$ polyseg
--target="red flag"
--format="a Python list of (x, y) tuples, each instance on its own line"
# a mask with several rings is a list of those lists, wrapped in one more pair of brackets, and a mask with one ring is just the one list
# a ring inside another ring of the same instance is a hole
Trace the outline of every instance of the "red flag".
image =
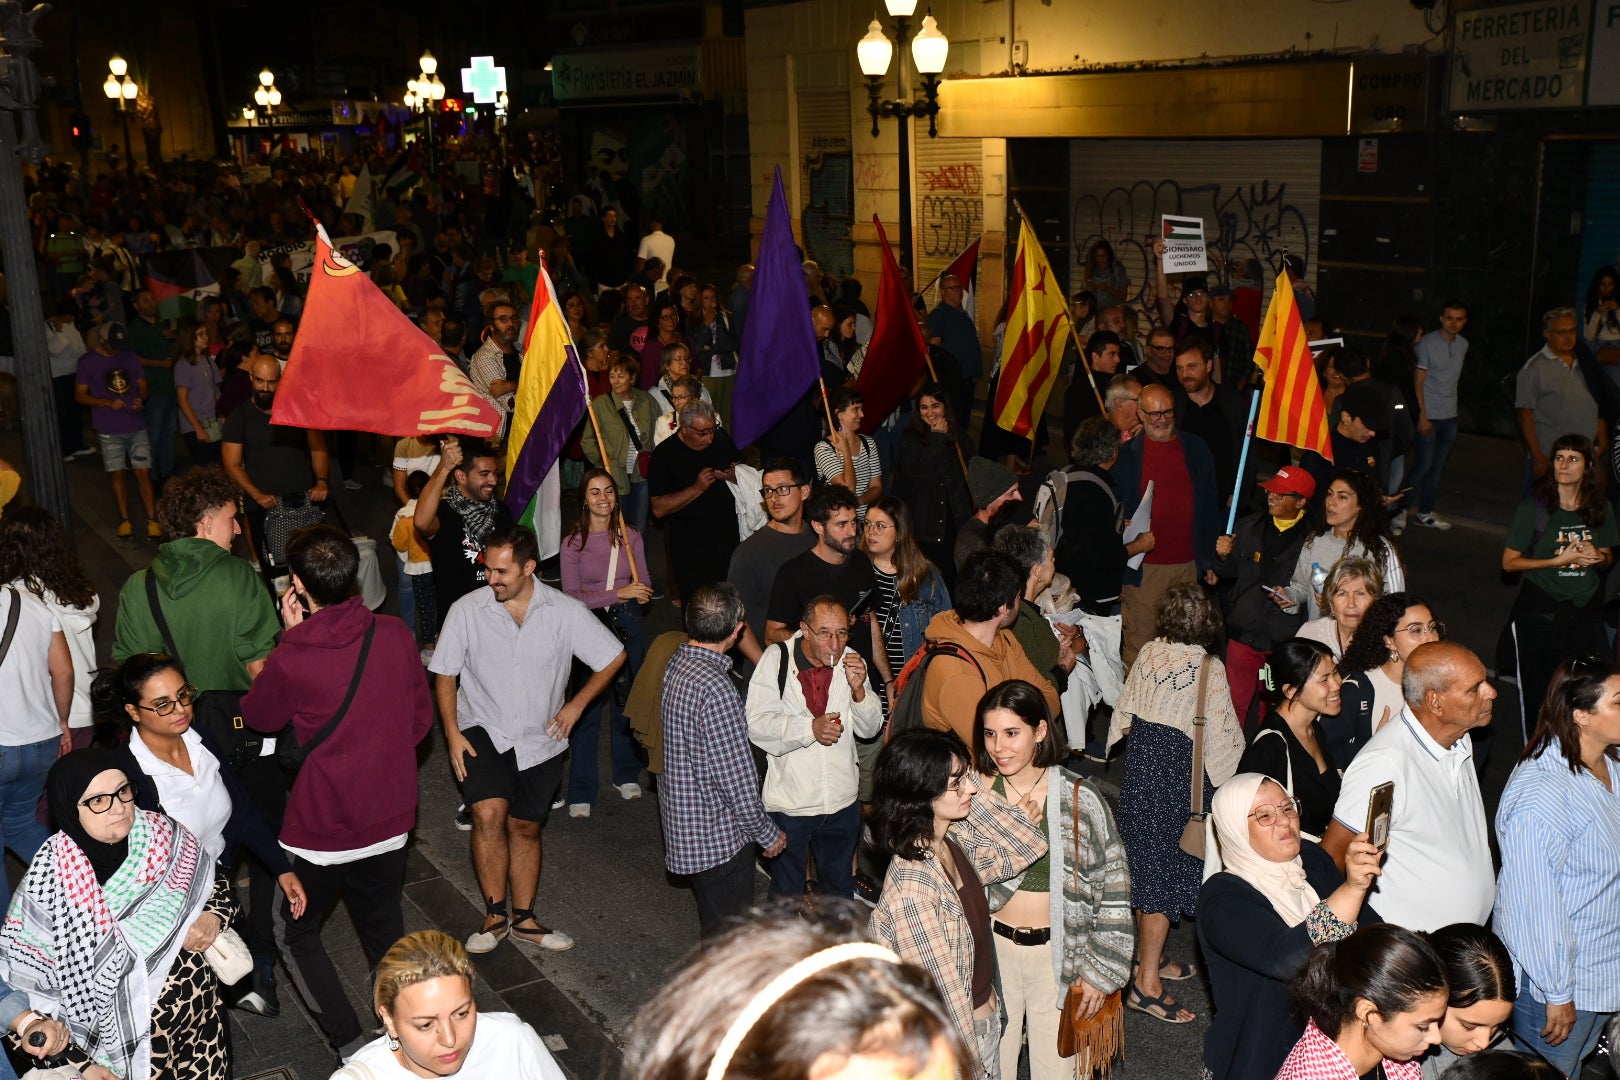
[(860, 374), (855, 383), (864, 400), (863, 433), (871, 433), (905, 399), (927, 366), (926, 347), (909, 294), (881, 223), (875, 214), (873, 218), (882, 246), (882, 269), (873, 314), (874, 326)]
[(323, 228), (317, 225), (317, 248), (301, 323), (273, 404), (273, 423), (324, 430), (363, 430), (387, 435), (408, 436), (442, 432), (486, 437), (498, 430), (501, 419), (494, 406), (479, 394), (463, 372), (357, 268), (335, 253)]

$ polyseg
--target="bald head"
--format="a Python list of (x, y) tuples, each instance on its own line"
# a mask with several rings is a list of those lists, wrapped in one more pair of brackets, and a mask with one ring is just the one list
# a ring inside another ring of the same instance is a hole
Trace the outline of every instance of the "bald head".
[(1469, 730), (1488, 725), (1496, 693), (1489, 683), (1486, 667), (1470, 649), (1452, 642), (1430, 642), (1419, 646), (1407, 658), (1402, 677), (1402, 695), (1416, 718), (1442, 746), (1449, 746)]
[(830, 334), (835, 322), (835, 317), (831, 308), (824, 305), (819, 305), (812, 309), (812, 320), (817, 340), (825, 340)]
[(1153, 441), (1168, 442), (1175, 438), (1174, 398), (1170, 390), (1161, 384), (1153, 383), (1143, 388), (1139, 398), (1139, 409), (1146, 436)]

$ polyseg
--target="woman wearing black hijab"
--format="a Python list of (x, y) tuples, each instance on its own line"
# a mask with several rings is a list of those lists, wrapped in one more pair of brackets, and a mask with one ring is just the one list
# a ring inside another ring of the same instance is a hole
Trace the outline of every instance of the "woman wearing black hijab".
[(19, 886), (0, 938), (0, 980), (26, 993), (36, 1008), (65, 1020), (74, 1041), (66, 1057), (89, 1080), (117, 1077), (159, 1080), (225, 1080), (231, 1072), (215, 977), (202, 954), (235, 915), (235, 903), (223, 882), (215, 883), (213, 860), (190, 832), (167, 816), (135, 807), (134, 789), (111, 751), (85, 748), (59, 758), (46, 778), (46, 795), (59, 830), (40, 848)]

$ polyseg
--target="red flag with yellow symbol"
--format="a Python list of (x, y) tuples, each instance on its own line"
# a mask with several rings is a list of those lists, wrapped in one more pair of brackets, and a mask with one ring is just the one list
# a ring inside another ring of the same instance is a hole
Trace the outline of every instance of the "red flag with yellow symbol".
[(1000, 361), (1000, 374), (991, 414), (998, 426), (1017, 436), (1028, 436), (1042, 413), (1055, 382), (1070, 335), (1070, 318), (1065, 296), (1027, 219), (1021, 223), (1017, 254), (1008, 301), (1008, 317)]
[(1266, 376), (1254, 433), (1259, 438), (1317, 452), (1330, 463), (1333, 456), (1326, 406), (1291, 283), (1285, 274), (1279, 274), (1261, 330), (1254, 359)]
[(357, 430), (397, 436), (413, 436), (431, 433), (488, 436), (498, 431), (502, 417), (434, 341), (407, 318), (360, 269), (335, 253), (323, 227), (317, 225), (317, 247), (302, 319), (274, 401), (272, 423), (324, 430)]

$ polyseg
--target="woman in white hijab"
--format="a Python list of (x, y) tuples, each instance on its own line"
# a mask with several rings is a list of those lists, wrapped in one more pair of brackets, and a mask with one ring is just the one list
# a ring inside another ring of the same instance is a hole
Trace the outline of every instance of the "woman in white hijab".
[(1381, 872), (1380, 855), (1363, 833), (1349, 844), (1345, 875), (1316, 843), (1301, 838), (1298, 805), (1276, 781), (1260, 773), (1237, 773), (1215, 793), (1211, 814), (1224, 870), (1207, 877), (1198, 896), (1198, 934), (1208, 968), (1214, 1003), (1214, 1019), (1205, 1037), (1204, 1060), (1207, 1073), (1216, 1080), (1274, 1076), (1305, 1027), (1291, 1005), (1289, 983), (1304, 966), (1313, 946), (1346, 938), (1359, 925), (1382, 921), (1365, 903), (1368, 890)]

